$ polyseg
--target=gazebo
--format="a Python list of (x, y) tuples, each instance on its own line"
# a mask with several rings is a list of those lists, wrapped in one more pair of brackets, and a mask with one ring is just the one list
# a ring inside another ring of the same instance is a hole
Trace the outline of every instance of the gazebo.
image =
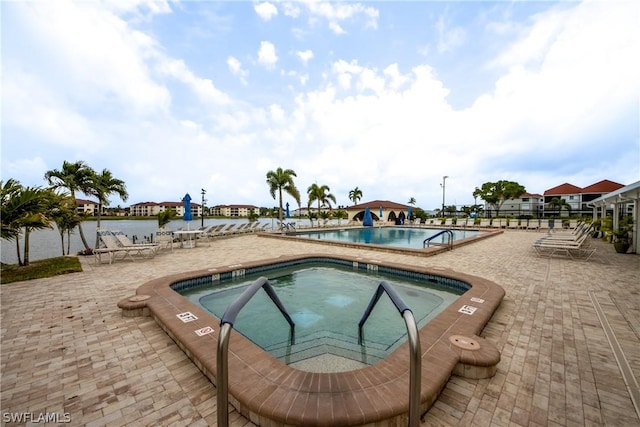
[(640, 180), (631, 184), (602, 196), (590, 202), (589, 205), (594, 207), (593, 214), (594, 220), (602, 216), (607, 209), (613, 208), (613, 229), (619, 228), (620, 217), (630, 214), (633, 216), (633, 232), (631, 252), (637, 254), (638, 252), (638, 243), (640, 240), (640, 233), (639, 220), (640, 216), (639, 212), (640, 208)]
[(374, 200), (347, 207), (345, 210), (347, 213), (350, 220), (358, 220), (362, 221), (365, 209), (368, 207), (370, 210), (374, 221), (391, 222), (401, 221), (403, 224), (407, 219), (407, 213), (408, 205), (385, 200)]

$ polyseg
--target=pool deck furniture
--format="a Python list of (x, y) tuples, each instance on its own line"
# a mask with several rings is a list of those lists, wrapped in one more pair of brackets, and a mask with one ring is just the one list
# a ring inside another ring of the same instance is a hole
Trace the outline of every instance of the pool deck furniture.
[(149, 257), (155, 255), (156, 248), (148, 247), (139, 247), (123, 246), (109, 230), (98, 230), (99, 241), (105, 246), (93, 249), (94, 261), (97, 264), (103, 262), (102, 256), (107, 256), (110, 265), (119, 259), (123, 260), (127, 258), (134, 262), (134, 255), (143, 255), (148, 258)]
[(584, 234), (576, 240), (572, 238), (564, 239), (544, 238), (540, 239), (533, 243), (533, 248), (539, 256), (550, 257), (560, 254), (569, 257), (572, 259), (579, 259), (587, 261), (591, 258), (596, 251), (596, 248), (590, 246), (588, 240), (588, 234)]
[(155, 241), (158, 245), (160, 249), (171, 249), (173, 252), (173, 247), (174, 241), (173, 232), (169, 230), (161, 230), (163, 229), (155, 231)]
[(201, 230), (178, 230), (173, 232), (174, 237), (175, 237), (179, 240), (179, 244), (181, 248), (187, 248), (189, 249), (197, 247), (198, 239), (204, 232)]
[(155, 255), (159, 249), (159, 243), (135, 243), (128, 238), (122, 231), (116, 230), (112, 230), (111, 233), (118, 241), (122, 247), (133, 248), (138, 249), (138, 254), (141, 255), (150, 256)]

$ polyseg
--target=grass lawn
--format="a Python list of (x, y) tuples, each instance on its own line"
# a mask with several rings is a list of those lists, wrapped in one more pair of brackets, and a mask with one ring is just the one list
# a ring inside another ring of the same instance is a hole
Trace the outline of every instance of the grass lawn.
[(35, 261), (31, 261), (28, 266), (19, 266), (16, 264), (1, 264), (0, 271), (0, 284), (5, 284), (20, 281), (29, 280), (76, 272), (81, 272), (82, 268), (78, 257), (72, 256), (65, 256)]

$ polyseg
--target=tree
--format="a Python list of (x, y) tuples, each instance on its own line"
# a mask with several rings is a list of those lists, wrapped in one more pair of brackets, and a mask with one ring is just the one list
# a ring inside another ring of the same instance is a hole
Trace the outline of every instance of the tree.
[[(72, 163), (64, 161), (61, 170), (54, 169), (46, 172), (44, 177), (52, 189), (63, 189), (68, 191), (77, 209), (77, 203), (75, 193), (80, 192), (86, 194), (90, 194), (93, 178), (95, 172), (83, 161), (79, 161)], [(81, 223), (77, 223), (83, 245), (87, 251), (89, 247), (84, 234)]]
[[(19, 266), (29, 266), (29, 238), (32, 230), (47, 228), (51, 228), (48, 212), (52, 202), (52, 192), (38, 187), (23, 187), (18, 181), (10, 180), (2, 187), (2, 237), (11, 240), (15, 240)], [(22, 259), (20, 252), (20, 235), (24, 230), (24, 253)]]
[(353, 188), (355, 189), (349, 191), (349, 200), (353, 201), (354, 205), (357, 205), (358, 201), (362, 198), (363, 194), (361, 190), (357, 187)]
[(165, 209), (157, 214), (158, 224), (158, 228), (161, 229), (165, 227), (171, 220), (177, 216), (177, 212), (175, 210), (171, 209)]
[(415, 206), (416, 202), (416, 199), (414, 197), (410, 197), (409, 201), (406, 203), (412, 206)]
[(504, 202), (509, 199), (517, 198), (527, 191), (525, 187), (516, 182), (504, 180), (502, 180), (495, 182), (487, 182), (482, 185), (481, 188), (476, 188), (473, 194), (474, 198), (479, 197), (487, 203), (496, 209), (496, 216), (499, 215), (499, 211)]
[(571, 212), (571, 206), (565, 199), (557, 197), (555, 197), (550, 200), (548, 204), (550, 210), (551, 209), (556, 208), (558, 212), (558, 217), (559, 215), (560, 217), (562, 208), (566, 208), (568, 211), (570, 216)]
[(293, 181), (293, 177), (297, 177), (296, 172), (290, 169), (283, 170), (283, 169), (279, 167), (274, 171), (269, 171), (266, 175), (266, 181), (269, 186), (269, 190), (272, 197), (276, 200), (276, 192), (278, 193), (279, 207), (279, 220), (282, 224), (283, 216), (283, 204), (282, 195), (283, 191), (293, 197), (300, 206), (300, 194)]
[(330, 193), (330, 188), (326, 185), (321, 185), (321, 186), (315, 183), (308, 187), (307, 192), (309, 200), (308, 201), (308, 207), (310, 207), (313, 202), (317, 200), (318, 208), (318, 214), (321, 214), (321, 206), (328, 206), (331, 211), (331, 201), (336, 204), (336, 200), (335, 196)]
[[(124, 201), (128, 200), (128, 195), (124, 181), (113, 177), (112, 173), (107, 169), (103, 169), (102, 173), (93, 173), (90, 180), (90, 186), (87, 194), (95, 196), (98, 200), (97, 230), (99, 229), (102, 209), (103, 205), (108, 206), (108, 197), (112, 194), (117, 194)], [(96, 232), (96, 238), (95, 247), (99, 247), (99, 236)]]
[(51, 218), (56, 224), (61, 240), (62, 255), (65, 256), (65, 251), (64, 236), (67, 235), (67, 239), (66, 256), (70, 253), (71, 232), (82, 220), (78, 214), (77, 209), (71, 197), (67, 194), (57, 194), (52, 192), (52, 196), (51, 205), (49, 209)]

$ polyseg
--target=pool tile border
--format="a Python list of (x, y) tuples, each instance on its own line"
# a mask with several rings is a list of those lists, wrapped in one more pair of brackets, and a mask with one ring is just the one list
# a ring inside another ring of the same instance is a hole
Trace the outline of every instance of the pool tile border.
[[(503, 288), (488, 280), (443, 268), (425, 268), (358, 257), (314, 254), (281, 257), (171, 275), (149, 281), (136, 290), (137, 295), (149, 295), (148, 299), (131, 301), (131, 297), (123, 299), (118, 305), (125, 312), (132, 308), (138, 313), (149, 314), (212, 382), (216, 385), (216, 351), (220, 320), (192, 303), (172, 289), (173, 284), (241, 274), (272, 264), (287, 262), (296, 263), (313, 258), (330, 259), (340, 263), (346, 262), (359, 268), (377, 267), (407, 271), (411, 274), (435, 275), (468, 284), (468, 290), (419, 331), (422, 353), (421, 413), (427, 412), (452, 374), (480, 378), (492, 375), (501, 357), (493, 345), (480, 337), (480, 333), (499, 305), (504, 295)], [(359, 370), (337, 373), (315, 373), (300, 371), (284, 364), (233, 330), (229, 347), (229, 401), (236, 409), (253, 422), (260, 425), (348, 426), (369, 424), (392, 425), (407, 425), (409, 370), (408, 342), (404, 343), (383, 361)], [(481, 351), (464, 350), (453, 345), (449, 339), (453, 335), (470, 337), (480, 343)], [(198, 318), (186, 324), (176, 314), (190, 312)], [(477, 308), (471, 315), (459, 311), (465, 305)], [(214, 332), (200, 335), (196, 332), (205, 328), (213, 328)]]

